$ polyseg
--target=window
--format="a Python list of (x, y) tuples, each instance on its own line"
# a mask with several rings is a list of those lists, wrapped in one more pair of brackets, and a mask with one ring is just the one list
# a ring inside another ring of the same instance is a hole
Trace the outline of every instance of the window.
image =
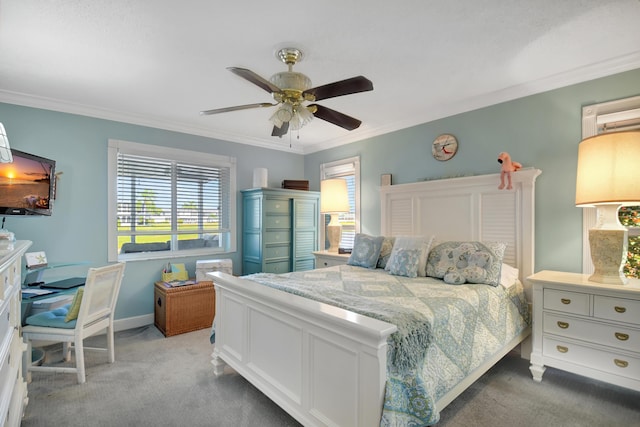
[[(583, 128), (583, 139), (594, 135), (610, 132), (636, 129), (640, 129), (640, 96), (628, 98), (584, 107), (582, 112)], [(640, 278), (640, 205), (631, 207), (622, 207), (619, 211), (619, 217), (621, 224), (628, 227), (629, 233), (628, 252), (627, 261), (624, 268), (624, 272), (627, 277)], [(593, 267), (590, 255), (588, 236), (588, 230), (596, 224), (596, 208), (583, 208), (583, 272), (589, 274), (593, 272)]]
[[(339, 248), (353, 248), (353, 244), (356, 233), (360, 232), (360, 161), (358, 156), (346, 159), (327, 163), (321, 165), (321, 180), (333, 178), (341, 178), (346, 180), (349, 195), (350, 213), (339, 214), (339, 221), (342, 226), (342, 237)], [(325, 243), (324, 248), (329, 247), (325, 237), (325, 229), (323, 226), (321, 234), (322, 239)], [(324, 225), (328, 224), (330, 216), (326, 215)]]
[(234, 158), (170, 148), (110, 140), (108, 145), (109, 155), (109, 190), (109, 261), (178, 257), (219, 253), (235, 251), (235, 199), (236, 187), (235, 183), (236, 167)]

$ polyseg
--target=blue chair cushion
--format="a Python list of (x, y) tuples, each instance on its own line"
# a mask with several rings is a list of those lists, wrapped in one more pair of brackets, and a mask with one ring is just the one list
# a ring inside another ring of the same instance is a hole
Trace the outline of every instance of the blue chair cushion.
[(68, 322), (65, 321), (67, 315), (71, 304), (67, 304), (53, 310), (40, 313), (27, 317), (26, 324), (29, 325), (58, 328), (73, 329), (75, 328), (77, 320), (73, 320)]

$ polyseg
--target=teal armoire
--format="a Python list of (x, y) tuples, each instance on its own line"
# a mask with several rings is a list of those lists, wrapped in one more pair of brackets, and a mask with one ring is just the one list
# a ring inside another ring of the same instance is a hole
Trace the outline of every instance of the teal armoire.
[(318, 250), (319, 192), (270, 188), (257, 188), (242, 191), (243, 208), (243, 255), (243, 275), (260, 272), (281, 273), (314, 269), (315, 260), (312, 252)]

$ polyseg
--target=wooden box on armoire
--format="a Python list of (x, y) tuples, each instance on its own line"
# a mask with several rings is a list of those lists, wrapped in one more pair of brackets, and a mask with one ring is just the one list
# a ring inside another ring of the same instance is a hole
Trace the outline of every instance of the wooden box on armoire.
[(166, 337), (211, 327), (215, 313), (215, 289), (212, 281), (199, 282), (195, 284), (176, 287), (171, 287), (161, 281), (155, 283), (154, 292), (155, 309), (154, 310), (155, 325)]

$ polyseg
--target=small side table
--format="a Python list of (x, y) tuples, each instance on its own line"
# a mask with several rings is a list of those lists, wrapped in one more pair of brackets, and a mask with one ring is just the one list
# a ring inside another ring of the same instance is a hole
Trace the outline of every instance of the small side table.
[(320, 251), (316, 251), (312, 253), (315, 257), (316, 263), (316, 268), (332, 267), (338, 265), (346, 265), (349, 258), (351, 254), (340, 254), (336, 252)]
[(190, 285), (175, 287), (168, 286), (165, 282), (160, 281), (155, 283), (154, 290), (155, 309), (154, 311), (155, 325), (166, 337), (207, 328), (211, 328), (215, 312), (215, 289), (212, 281), (205, 281)]
[(547, 365), (552, 367), (635, 390), (640, 391), (640, 288), (636, 285), (613, 285), (591, 282), (588, 275), (553, 271), (541, 271), (525, 279), (531, 284), (533, 292), (533, 320), (531, 364), (530, 370), (535, 381), (540, 382)]

